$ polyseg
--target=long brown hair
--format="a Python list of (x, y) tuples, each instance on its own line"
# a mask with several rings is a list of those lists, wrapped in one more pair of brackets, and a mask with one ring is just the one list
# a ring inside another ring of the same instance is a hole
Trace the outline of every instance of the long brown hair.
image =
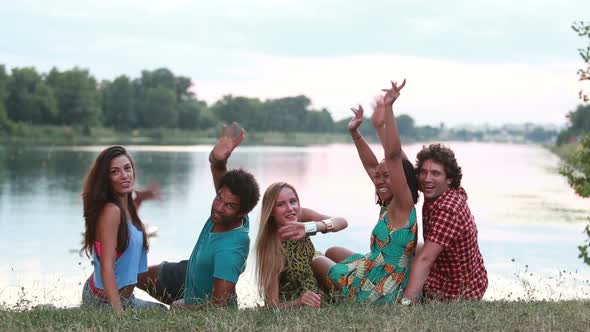
[[(111, 146), (102, 151), (97, 157), (87, 174), (84, 182), (82, 195), (83, 203), (83, 213), (85, 221), (85, 230), (82, 251), (86, 252), (88, 256), (92, 255), (96, 238), (98, 220), (102, 211), (107, 203), (114, 203), (120, 210), (120, 221), (117, 233), (117, 240), (116, 251), (121, 252), (125, 251), (128, 245), (129, 237), (129, 229), (127, 223), (127, 218), (123, 204), (119, 198), (113, 191), (110, 176), (110, 164), (113, 159), (120, 156), (124, 156), (128, 158), (131, 164), (134, 174), (133, 179), (135, 183), (135, 176), (136, 172), (133, 160), (126, 150), (121, 146)], [(127, 209), (131, 217), (132, 224), (138, 228), (143, 234), (143, 246), (147, 249), (149, 247), (146, 234), (145, 227), (138, 215), (131, 193), (127, 195)]]
[(272, 215), (272, 211), (275, 206), (278, 195), (283, 188), (291, 188), (299, 201), (298, 194), (294, 187), (289, 184), (282, 182), (277, 182), (270, 185), (265, 192), (263, 197), (260, 220), (259, 229), (255, 247), (256, 257), (256, 274), (258, 282), (258, 292), (266, 302), (274, 277), (275, 279), (282, 269), (284, 260), (282, 244), (277, 234), (277, 226)]

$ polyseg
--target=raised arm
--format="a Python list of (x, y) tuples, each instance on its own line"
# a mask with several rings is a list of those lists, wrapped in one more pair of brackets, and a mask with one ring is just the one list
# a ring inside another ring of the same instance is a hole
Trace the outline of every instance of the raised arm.
[(220, 136), (217, 143), (213, 148), (209, 156), (211, 171), (216, 192), (219, 190), (219, 182), (221, 178), (227, 171), (227, 162), (232, 152), (243, 140), (245, 136), (245, 130), (239, 126), (236, 122), (233, 122), (229, 131), (227, 130), (227, 126), (223, 125)]
[(405, 79), (399, 87), (395, 82), (391, 81), (392, 87), (389, 89), (382, 89), (386, 92), (382, 100), (378, 102), (372, 117), (372, 121), (384, 149), (385, 161), (390, 174), (390, 189), (393, 194), (393, 199), (396, 206), (408, 212), (413, 208), (414, 204), (411, 192), (408, 186), (403, 168), (402, 161), (404, 154), (401, 147), (401, 143), (396, 121), (393, 113), (392, 106), (395, 100), (399, 97), (401, 89), (405, 86)]
[(361, 105), (359, 105), (358, 108), (351, 108), (352, 112), (354, 113), (354, 117), (350, 121), (348, 125), (348, 129), (356, 148), (358, 154), (364, 168), (372, 182), (375, 172), (375, 170), (378, 164), (378, 160), (366, 141), (363, 137), (358, 129), (362, 123), (364, 119), (363, 115), (364, 111)]
[(304, 239), (307, 235), (305, 231), (305, 223), (314, 223), (317, 231), (322, 233), (337, 232), (347, 227), (348, 223), (346, 219), (341, 217), (331, 217), (307, 208), (302, 208), (301, 211), (300, 222), (286, 225), (279, 228), (278, 233), (281, 241), (290, 240), (299, 240)]
[(383, 131), (383, 126), (379, 126), (381, 131), (384, 135), (382, 142), (384, 148), (385, 158), (387, 160), (394, 159), (398, 159), (401, 161), (403, 154), (400, 137), (393, 111), (392, 106), (395, 101), (400, 95), (400, 91), (405, 85), (405, 78), (401, 85), (398, 87), (396, 83), (392, 81), (392, 89), (382, 89), (385, 93), (382, 100), (383, 116), (383, 121), (385, 129), (387, 130)]

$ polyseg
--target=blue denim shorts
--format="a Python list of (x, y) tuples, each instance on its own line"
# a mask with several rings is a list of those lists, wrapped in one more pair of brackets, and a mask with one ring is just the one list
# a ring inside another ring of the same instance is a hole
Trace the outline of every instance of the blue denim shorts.
[[(92, 306), (104, 309), (108, 309), (112, 308), (111, 304), (106, 299), (99, 297), (92, 293), (90, 286), (89, 280), (87, 280), (83, 287), (82, 300), (82, 305), (87, 306)], [(138, 299), (133, 295), (126, 298), (122, 297), (120, 299), (122, 304), (125, 309), (129, 308), (136, 309), (155, 309), (153, 308), (167, 309), (164, 305), (156, 302), (152, 302)]]

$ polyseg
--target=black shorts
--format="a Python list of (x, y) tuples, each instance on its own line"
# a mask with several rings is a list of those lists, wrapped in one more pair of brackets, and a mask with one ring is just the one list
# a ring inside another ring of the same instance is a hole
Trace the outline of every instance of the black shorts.
[(183, 298), (184, 292), (184, 287), (186, 275), (188, 260), (184, 260), (179, 262), (169, 262), (165, 261), (161, 263), (158, 267), (158, 281), (160, 286), (165, 289), (167, 294), (175, 301)]

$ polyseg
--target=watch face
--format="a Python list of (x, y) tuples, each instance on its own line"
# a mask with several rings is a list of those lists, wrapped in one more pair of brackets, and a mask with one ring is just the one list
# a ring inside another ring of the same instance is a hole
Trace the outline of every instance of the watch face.
[(411, 304), (411, 300), (407, 298), (402, 298), (400, 302), (402, 305), (409, 306)]
[(315, 235), (317, 231), (317, 226), (315, 223), (311, 222), (308, 222), (304, 224), (305, 234)]

